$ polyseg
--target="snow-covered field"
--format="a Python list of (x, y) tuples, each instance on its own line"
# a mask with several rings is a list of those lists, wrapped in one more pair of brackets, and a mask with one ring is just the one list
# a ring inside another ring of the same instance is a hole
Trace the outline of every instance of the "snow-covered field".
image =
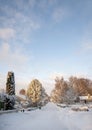
[(61, 108), (52, 103), (48, 103), (47, 105), (40, 110), (40, 109), (35, 110), (33, 111), (29, 111), (13, 113), (4, 114), (0, 115), (0, 130), (92, 130), (92, 112), (91, 108), (89, 111), (75, 111), (71, 110), (71, 107)]

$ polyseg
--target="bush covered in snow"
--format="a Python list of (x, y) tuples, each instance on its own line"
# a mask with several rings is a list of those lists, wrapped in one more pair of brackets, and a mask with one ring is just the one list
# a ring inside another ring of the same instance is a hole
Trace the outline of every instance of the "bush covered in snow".
[(13, 109), (14, 107), (15, 101), (15, 97), (16, 99), (15, 95), (9, 95), (4, 93), (0, 93), (0, 109), (7, 110)]

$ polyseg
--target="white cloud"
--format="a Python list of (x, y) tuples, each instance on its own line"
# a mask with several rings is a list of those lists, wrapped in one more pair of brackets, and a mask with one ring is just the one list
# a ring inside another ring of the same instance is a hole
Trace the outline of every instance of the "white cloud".
[(90, 43), (88, 43), (84, 44), (84, 49), (88, 51), (91, 50), (92, 50), (92, 42)]
[(84, 40), (81, 44), (80, 49), (79, 53), (80, 52), (79, 54), (82, 54), (80, 53), (85, 54), (86, 54), (92, 51), (92, 41), (90, 39), (86, 39), (88, 40)]
[(20, 70), (24, 69), (27, 64), (28, 60), (28, 57), (24, 54), (23, 53), (21, 49), (17, 47), (16, 48), (18, 49), (14, 50), (13, 47), (8, 43), (4, 43), (1, 45), (0, 52), (0, 62), (5, 65), (14, 70)]
[(0, 29), (0, 38), (3, 40), (9, 40), (9, 39), (14, 37), (15, 35), (15, 30), (11, 28), (4, 28)]
[(26, 15), (22, 14), (24, 13), (18, 12), (15, 14), (15, 20), (17, 24), (18, 22), (18, 26), (21, 25), (23, 25), (23, 28), (21, 29), (25, 28), (29, 29), (27, 28), (32, 29), (37, 29), (41, 26), (36, 22), (38, 21), (34, 21), (31, 17), (30, 15), (30, 17)]
[(29, 0), (29, 3), (30, 7), (34, 7), (34, 6), (36, 2), (36, 0)]
[(55, 9), (52, 16), (56, 23), (57, 22), (61, 22), (68, 14), (68, 12), (66, 11), (67, 10), (61, 7), (59, 7)]
[(48, 0), (49, 4), (52, 5), (56, 4), (57, 2), (57, 0)]
[(92, 50), (92, 22), (91, 20), (85, 28), (82, 39), (82, 44), (81, 42), (82, 46), (82, 50), (85, 52), (90, 51)]
[[(16, 9), (11, 6), (8, 5), (1, 8), (2, 10), (2, 16), (0, 16), (0, 27), (1, 25), (0, 32), (0, 39), (4, 40), (6, 42), (12, 38), (13, 38), (13, 40), (21, 41), (21, 43), (28, 42), (26, 43), (30, 43), (31, 33), (35, 30), (39, 29), (40, 28), (40, 24), (37, 18), (39, 18), (35, 15), (34, 11), (32, 11), (29, 7), (28, 2), (26, 5), (26, 1), (24, 4), (22, 0), (21, 0), (21, 4), (22, 3), (24, 8), (22, 12), (21, 9), (20, 5), (18, 10), (18, 8)], [(19, 1), (15, 2), (15, 6), (16, 4), (16, 3)], [(27, 6), (26, 10), (25, 7), (25, 6)], [(32, 5), (32, 0), (31, 3)], [(16, 34), (16, 38), (15, 36)], [(3, 27), (5, 28), (2, 28)]]

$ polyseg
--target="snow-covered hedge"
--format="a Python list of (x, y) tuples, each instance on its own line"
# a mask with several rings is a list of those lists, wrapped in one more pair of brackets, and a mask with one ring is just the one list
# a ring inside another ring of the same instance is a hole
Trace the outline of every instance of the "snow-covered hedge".
[(15, 101), (16, 98), (15, 95), (9, 95), (4, 93), (0, 93), (0, 109), (6, 110), (15, 108), (14, 107)]

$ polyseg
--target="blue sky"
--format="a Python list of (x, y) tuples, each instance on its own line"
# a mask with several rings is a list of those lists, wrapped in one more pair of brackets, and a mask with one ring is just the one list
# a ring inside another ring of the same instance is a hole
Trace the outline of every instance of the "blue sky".
[[(27, 83), (31, 81), (33, 78), (37, 78), (44, 82), (44, 85), (48, 84), (54, 77), (58, 75), (61, 76), (68, 77), (72, 75), (81, 76), (92, 78), (92, 50), (92, 0), (36, 0), (0, 0), (0, 78), (0, 87), (5, 85), (6, 76), (8, 71), (14, 71), (16, 78), (16, 86), (22, 87), (27, 86)], [(49, 89), (49, 85), (47, 85), (47, 89)]]

